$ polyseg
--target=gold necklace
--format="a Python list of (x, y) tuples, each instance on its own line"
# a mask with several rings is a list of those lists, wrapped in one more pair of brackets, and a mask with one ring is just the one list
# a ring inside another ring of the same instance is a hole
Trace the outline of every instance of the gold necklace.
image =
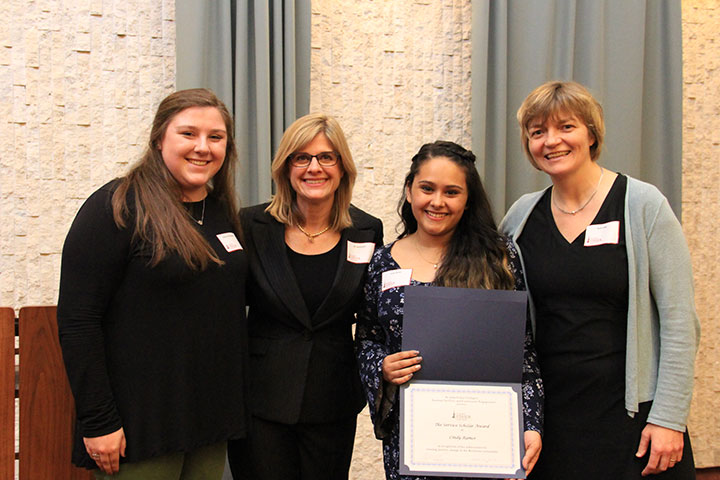
[(308, 232), (299, 225), (297, 225), (298, 229), (307, 237), (310, 242), (313, 242), (315, 238), (319, 236), (324, 233), (330, 229), (330, 225), (329, 225), (322, 230), (316, 233), (310, 233)]
[(427, 263), (433, 265), (433, 269), (438, 269), (439, 265), (442, 260), (442, 257), (439, 261), (435, 262), (427, 260), (423, 255), (420, 249), (419, 242), (417, 239), (417, 234), (414, 238), (415, 241), (413, 242), (418, 253), (421, 259)]

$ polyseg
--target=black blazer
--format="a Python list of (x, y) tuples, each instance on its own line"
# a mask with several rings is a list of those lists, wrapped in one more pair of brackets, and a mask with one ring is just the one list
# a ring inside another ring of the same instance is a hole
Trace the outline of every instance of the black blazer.
[(383, 230), (381, 221), (352, 206), (350, 212), (354, 225), (341, 231), (340, 260), (331, 289), (312, 319), (297, 283), (287, 255), (284, 237), (285, 226), (264, 211), (267, 204), (242, 209), (243, 234), (250, 265), (247, 289), (250, 366), (249, 404), (253, 415), (279, 423), (316, 422), (334, 421), (358, 413), (365, 403), (353, 350), (352, 326), (361, 299), (367, 264), (357, 264), (346, 261), (348, 242), (374, 242), (376, 247), (382, 246)]

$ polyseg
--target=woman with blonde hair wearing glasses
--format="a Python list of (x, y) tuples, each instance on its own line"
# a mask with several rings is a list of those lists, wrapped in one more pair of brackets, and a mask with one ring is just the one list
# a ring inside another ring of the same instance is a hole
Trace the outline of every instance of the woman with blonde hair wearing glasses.
[(250, 372), (249, 401), (252, 419), (249, 440), (230, 443), (229, 459), (235, 478), (336, 480), (347, 477), (352, 453), (357, 414), (365, 404), (353, 351), (352, 329), (361, 296), (367, 265), (376, 246), (383, 244), (382, 225), (379, 220), (350, 205), (356, 170), (345, 136), (336, 120), (324, 114), (311, 114), (296, 120), (284, 134), (272, 164), (276, 193), (271, 202), (244, 209), (242, 219), (251, 271), (248, 281)]
[(543, 451), (531, 479), (607, 479), (630, 480), (657, 474), (664, 479), (695, 479), (693, 460), (686, 424), (692, 393), (694, 360), (699, 336), (699, 324), (694, 304), (693, 281), (689, 253), (681, 227), (664, 196), (654, 186), (605, 168), (598, 163), (605, 133), (602, 107), (584, 86), (574, 82), (550, 81), (536, 88), (526, 98), (517, 113), (523, 147), (533, 167), (548, 174), (553, 185), (541, 191), (524, 195), (510, 208), (500, 228), (514, 239), (522, 258), (530, 299), (536, 346), (545, 388), (545, 417)]

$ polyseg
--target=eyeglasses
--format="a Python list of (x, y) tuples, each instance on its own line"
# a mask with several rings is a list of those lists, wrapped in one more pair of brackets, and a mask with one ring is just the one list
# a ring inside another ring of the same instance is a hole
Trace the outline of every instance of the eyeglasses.
[(322, 167), (330, 167), (336, 165), (340, 157), (340, 153), (329, 151), (327, 152), (321, 152), (314, 155), (303, 152), (294, 153), (288, 156), (289, 161), (294, 167), (303, 168), (309, 167), (313, 158), (317, 159), (318, 164)]

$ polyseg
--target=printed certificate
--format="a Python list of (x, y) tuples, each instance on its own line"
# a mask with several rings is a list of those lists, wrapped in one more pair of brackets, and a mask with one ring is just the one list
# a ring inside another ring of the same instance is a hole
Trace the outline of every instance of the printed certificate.
[(521, 478), (525, 477), (521, 464), (523, 449), (521, 423), (522, 419), (519, 386), (507, 386), (495, 384), (475, 384), (467, 382), (447, 382), (415, 381), (401, 388), (400, 474), (409, 475)]

